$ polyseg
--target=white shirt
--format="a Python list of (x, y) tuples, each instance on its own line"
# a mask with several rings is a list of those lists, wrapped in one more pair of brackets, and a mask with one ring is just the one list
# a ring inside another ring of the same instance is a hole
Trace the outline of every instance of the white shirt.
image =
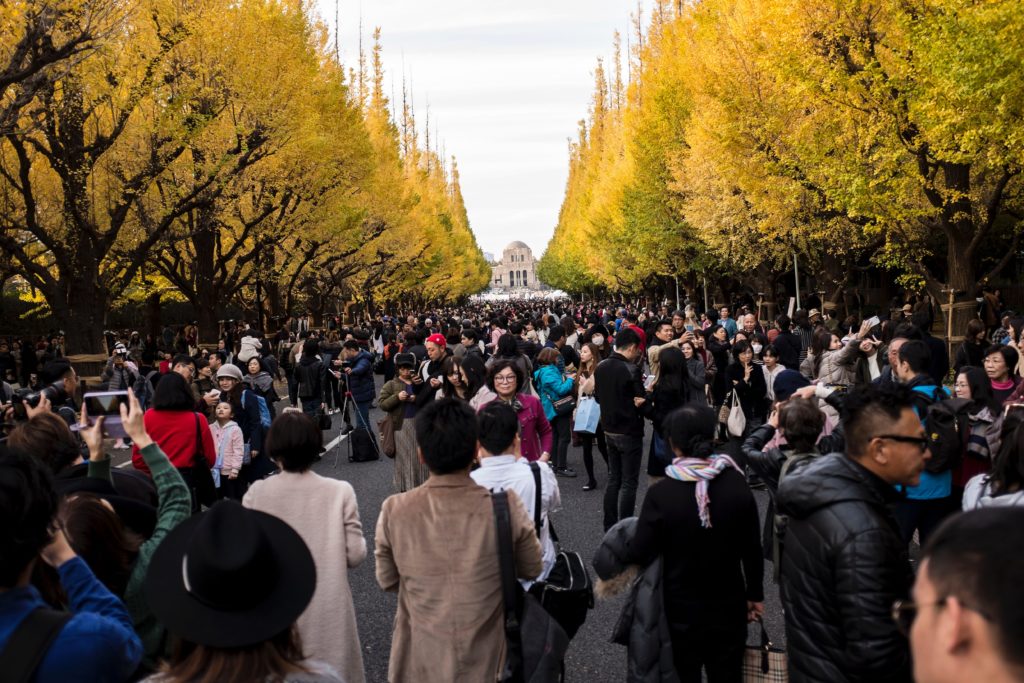
[[(531, 519), (534, 520), (535, 488), (533, 475), (527, 459), (517, 459), (515, 455), (500, 455), (481, 458), (481, 467), (471, 472), (470, 476), (479, 485), (490, 490), (512, 490), (520, 497)], [(540, 542), (542, 547), (543, 570), (536, 580), (546, 579), (556, 559), (556, 550), (550, 536), (549, 513), (560, 509), (560, 494), (556, 477), (548, 463), (539, 462), (542, 488), (541, 501), (542, 506)], [(534, 581), (520, 581), (527, 590)]]

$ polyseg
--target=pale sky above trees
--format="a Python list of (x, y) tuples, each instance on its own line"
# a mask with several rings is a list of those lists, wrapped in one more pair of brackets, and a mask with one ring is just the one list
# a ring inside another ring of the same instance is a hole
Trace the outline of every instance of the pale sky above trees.
[[(619, 0), (522, 0), (513, 4), (471, 0), (364, 0), (340, 0), (340, 50), (345, 67), (355, 66), (358, 56), (359, 19), (362, 14), (364, 48), (368, 51), (373, 27), (381, 26), (385, 65), (400, 103), (403, 64), (422, 132), (429, 104), (432, 147), (436, 127), (448, 155), (457, 157), (464, 196), (472, 228), (481, 247), (499, 258), (502, 247), (514, 239), (525, 241), (539, 258), (553, 232), (564, 193), (568, 165), (567, 140), (577, 134), (577, 122), (587, 114), (597, 56), (610, 57), (613, 31), (629, 32), (629, 15), (637, 5)], [(318, 0), (318, 7), (327, 25), (334, 26), (335, 0)]]

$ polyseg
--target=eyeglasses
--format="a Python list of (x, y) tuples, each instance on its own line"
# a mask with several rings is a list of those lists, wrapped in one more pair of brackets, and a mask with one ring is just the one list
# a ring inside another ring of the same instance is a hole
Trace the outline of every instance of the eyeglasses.
[(948, 598), (943, 598), (935, 602), (919, 605), (911, 601), (898, 600), (893, 603), (891, 610), (891, 615), (899, 631), (905, 636), (909, 637), (910, 631), (920, 609), (926, 607), (936, 607), (945, 606)]
[(901, 443), (916, 444), (922, 453), (928, 449), (930, 441), (927, 437), (914, 437), (902, 435), (879, 435), (874, 438), (895, 441)]
[(493, 380), (497, 383), (511, 383), (516, 381), (516, 375), (496, 375)]

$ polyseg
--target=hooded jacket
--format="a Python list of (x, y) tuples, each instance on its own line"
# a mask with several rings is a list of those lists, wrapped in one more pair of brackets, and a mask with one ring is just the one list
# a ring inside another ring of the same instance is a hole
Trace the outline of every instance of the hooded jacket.
[(348, 387), (353, 399), (357, 403), (371, 403), (375, 397), (376, 391), (373, 374), (373, 356), (365, 350), (361, 350), (351, 360), (351, 371), (348, 375)]
[(777, 495), (778, 511), (790, 517), (784, 533), (781, 567), (781, 594), (785, 610), (790, 682), (844, 682), (882, 683), (911, 681), (909, 642), (899, 632), (890, 614), (893, 601), (908, 598), (913, 578), (906, 547), (888, 504), (900, 497), (894, 488), (852, 459), (839, 453), (820, 458), (784, 478)]

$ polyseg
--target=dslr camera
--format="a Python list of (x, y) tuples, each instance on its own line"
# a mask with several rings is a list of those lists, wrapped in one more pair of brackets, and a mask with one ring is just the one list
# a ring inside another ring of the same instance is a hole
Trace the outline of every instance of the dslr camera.
[(29, 389), (20, 389), (15, 391), (12, 397), (12, 405), (16, 420), (23, 421), (28, 419), (27, 407), (37, 408), (43, 396), (47, 397), (52, 405), (64, 404), (68, 399), (68, 394), (65, 388), (65, 381), (61, 379), (48, 386), (36, 391)]

